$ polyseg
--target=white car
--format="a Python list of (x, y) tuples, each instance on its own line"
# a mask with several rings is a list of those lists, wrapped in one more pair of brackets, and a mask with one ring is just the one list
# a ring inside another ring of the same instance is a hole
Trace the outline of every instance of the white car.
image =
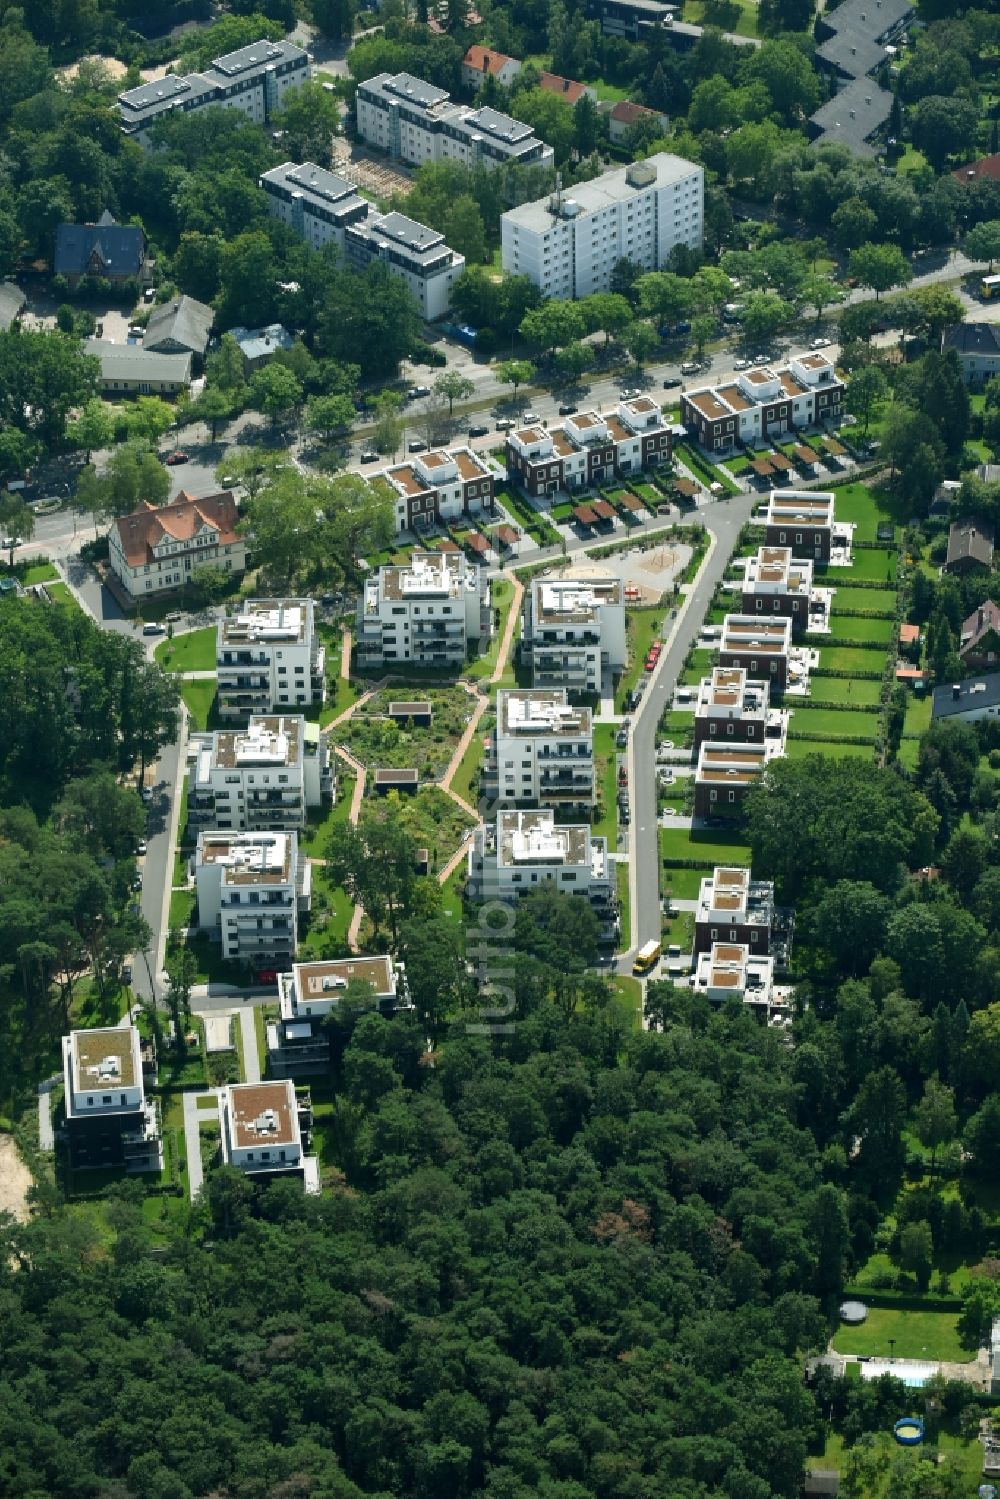
[(746, 359), (739, 359), (734, 362), (733, 367), (735, 371), (743, 371), (750, 368), (750, 360)]
[(831, 340), (824, 337), (817, 337), (811, 341), (811, 348), (814, 350), (822, 349), (830, 346)]
[(767, 365), (770, 361), (770, 356), (765, 354), (761, 354), (754, 357), (753, 364), (757, 366), (762, 366)]
[(529, 411), (524, 413), (522, 420), (526, 423), (530, 424), (539, 422), (541, 419), (538, 413), (533, 411)]

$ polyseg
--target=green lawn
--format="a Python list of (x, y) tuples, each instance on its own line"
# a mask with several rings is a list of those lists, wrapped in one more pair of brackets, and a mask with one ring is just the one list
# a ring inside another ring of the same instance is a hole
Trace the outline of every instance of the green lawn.
[(616, 103), (629, 97), (629, 90), (606, 83), (602, 80), (594, 80), (589, 86), (593, 88), (600, 102)]
[(478, 793), (479, 773), (484, 759), (486, 734), (482, 727), (482, 720), (480, 726), (472, 737), (465, 754), (456, 771), (451, 783), (451, 788), (472, 806), (476, 805)]
[(595, 764), (595, 789), (599, 787), (602, 806), (602, 815), (592, 828), (593, 834), (607, 838), (609, 850), (614, 851), (616, 847), (617, 813), (616, 751), (615, 739), (616, 727), (612, 724), (598, 724), (593, 730), (593, 745)]
[(188, 632), (160, 641), (154, 652), (155, 659), (165, 668), (179, 672), (212, 671), (216, 665), (216, 644), (217, 634), (215, 625)]
[(674, 915), (668, 920), (663, 921), (661, 928), (663, 945), (675, 944), (680, 946), (683, 953), (689, 953), (693, 950), (694, 938), (694, 914), (690, 912), (682, 912)]
[(495, 669), (505, 628), (513, 598), (513, 585), (508, 579), (496, 578), (491, 581), (491, 598), (494, 609), (499, 611), (499, 619), (487, 652), (465, 668), (464, 675), (476, 679), (490, 678)]
[(885, 663), (885, 655), (884, 651), (850, 647), (834, 647), (826, 646), (819, 649), (819, 664), (821, 668), (858, 673), (876, 672), (881, 673)]
[(718, 654), (716, 650), (704, 647), (693, 650), (688, 664), (679, 678), (681, 685), (694, 686), (711, 673), (713, 667), (716, 663)]
[(903, 731), (904, 737), (917, 738), (930, 727), (932, 715), (932, 697), (929, 692), (919, 696), (912, 693), (908, 693), (906, 712)]
[(900, 764), (908, 770), (914, 770), (917, 766), (919, 755), (919, 740), (904, 738), (899, 747), (897, 758)]
[(844, 703), (853, 703), (877, 706), (880, 700), (881, 690), (881, 682), (877, 680), (828, 677), (813, 674), (810, 678), (810, 687), (811, 697), (819, 702)]
[(464, 917), (463, 912), (462, 895), (467, 875), (466, 863), (462, 860), (441, 888), (442, 892), (442, 917), (460, 928), (463, 924)]
[[(757, 5), (754, 0), (738, 0), (740, 17), (735, 26), (736, 33), (751, 37), (757, 37)], [(684, 21), (694, 24), (702, 24), (704, 6), (701, 0), (689, 0), (684, 9)]]
[(889, 1338), (894, 1339), (894, 1356), (898, 1358), (923, 1359), (956, 1362), (970, 1362), (973, 1354), (961, 1344), (957, 1331), (957, 1313), (871, 1307), (866, 1322), (856, 1327), (840, 1326), (834, 1334), (833, 1344), (837, 1352), (887, 1358), (890, 1354)]
[(671, 739), (676, 745), (680, 745), (693, 739), (694, 726), (694, 710), (688, 711), (679, 708), (670, 710), (663, 718), (660, 731), (665, 739)]
[(684, 828), (659, 830), (659, 848), (661, 858), (701, 860), (710, 865), (719, 864), (749, 865), (750, 861), (750, 848), (737, 834), (728, 835), (723, 831), (717, 829), (701, 831)]
[(637, 1030), (641, 1029), (642, 1015), (641, 1011), (642, 999), (642, 988), (639, 979), (626, 975), (616, 975), (613, 980), (613, 987), (617, 1001), (627, 1013), (633, 1026)]
[(216, 683), (212, 680), (203, 680), (195, 681), (187, 680), (180, 683), (181, 696), (189, 712), (191, 731), (202, 732), (207, 731), (209, 719), (216, 695)]
[(620, 933), (620, 947), (626, 950), (631, 940), (631, 922), (630, 899), (629, 868), (628, 864), (623, 862), (617, 862), (615, 866), (617, 892), (619, 903)]
[(877, 526), (880, 521), (895, 520), (888, 498), (860, 482), (836, 487), (835, 492), (835, 514), (838, 522), (847, 522), (855, 524), (854, 541), (866, 541), (873, 542), (877, 540)]
[(76, 609), (80, 608), (76, 598), (66, 583), (60, 582), (50, 582), (45, 585), (50, 598), (55, 602), (65, 605), (69, 605)]
[(835, 741), (824, 742), (790, 738), (786, 745), (786, 755), (788, 759), (804, 758), (811, 754), (820, 754), (830, 757), (845, 757), (872, 760), (872, 746), (865, 744), (840, 743)]
[(679, 900), (696, 899), (700, 892), (701, 881), (705, 876), (706, 870), (686, 868), (665, 868), (661, 875), (661, 885), (664, 896), (669, 892), (672, 898)]
[(859, 616), (839, 615), (834, 611), (830, 624), (830, 633), (834, 638), (852, 641), (869, 642), (873, 641), (887, 646), (892, 638), (895, 630), (895, 623), (894, 619), (864, 618)]
[(47, 583), (51, 581), (58, 581), (59, 575), (53, 564), (47, 562), (30, 565), (20, 578), (20, 582), (26, 587), (39, 583)]
[(171, 930), (188, 927), (197, 922), (197, 898), (194, 890), (172, 890), (170, 899), (169, 914), (169, 926)]
[(873, 742), (877, 736), (878, 722), (878, 712), (863, 713), (846, 710), (815, 708), (809, 705), (796, 703), (793, 709), (789, 727), (789, 734), (794, 737), (805, 734), (819, 734), (834, 738), (840, 737), (851, 738), (863, 736)]
[(653, 639), (660, 637), (664, 616), (660, 608), (653, 609), (627, 610), (626, 617), (628, 664), (617, 685), (615, 700), (616, 711), (621, 712), (627, 692), (631, 690), (642, 673), (645, 659)]
[[(896, 594), (894, 589), (854, 588), (848, 586), (837, 586), (833, 599), (832, 612), (836, 618), (844, 609), (895, 612)], [(824, 576), (824, 586), (832, 586), (836, 580), (836, 572), (832, 571)]]
[(878, 549), (855, 549), (852, 553), (852, 561), (849, 567), (832, 567), (820, 570), (816, 581), (822, 586), (837, 587), (842, 583), (849, 583), (854, 580), (865, 580), (878, 581), (888, 586), (895, 585), (897, 554), (893, 551)]
[(303, 960), (344, 955), (347, 949), (347, 935), (353, 912), (353, 904), (342, 887), (332, 885), (323, 866), (314, 864), (311, 871), (313, 893), (308, 932), (299, 944), (299, 959)]

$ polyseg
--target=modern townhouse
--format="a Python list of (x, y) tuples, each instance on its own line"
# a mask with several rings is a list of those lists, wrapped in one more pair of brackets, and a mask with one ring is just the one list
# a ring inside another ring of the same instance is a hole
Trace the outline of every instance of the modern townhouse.
[(824, 565), (830, 563), (834, 538), (835, 498), (832, 492), (786, 490), (771, 492), (764, 521), (766, 547), (789, 548), (793, 558)]
[(375, 576), (366, 580), (357, 612), (357, 655), (362, 670), (394, 663), (409, 663), (431, 667), (462, 667), (470, 650), (493, 632), (489, 581), (484, 570), (457, 552), (414, 551), (406, 564), (381, 566)]
[(570, 693), (600, 692), (604, 673), (616, 674), (624, 668), (627, 656), (623, 583), (619, 579), (564, 574), (559, 577), (533, 579), (525, 591), (522, 619), (521, 660), (529, 667), (533, 686), (565, 688)]
[(199, 927), (220, 942), (222, 957), (256, 971), (288, 968), (294, 957), (298, 939), (298, 916), (309, 911), (311, 899), (311, 866), (299, 850), (296, 832), (230, 832), (216, 830), (199, 832), (195, 860)]
[(452, 102), (448, 92), (411, 75), (382, 73), (361, 83), (357, 88), (355, 105), (357, 133), (364, 141), (385, 151), (391, 158), (419, 165), (427, 161), (456, 160), (469, 167), (482, 166), (487, 169), (503, 165), (553, 166), (553, 149), (533, 135), (530, 127), (488, 106), (477, 109)]
[(282, 1077), (326, 1070), (330, 1060), (330, 1037), (322, 1022), (333, 1016), (343, 1016), (346, 1020), (363, 1010), (374, 1009), (387, 1016), (410, 1005), (403, 965), (387, 955), (321, 960), (294, 964), (291, 971), (278, 974), (279, 1015), (266, 1027), (268, 1068), (273, 1076)]
[(792, 646), (792, 624), (789, 618), (759, 618), (755, 616), (734, 614), (725, 616), (719, 646), (719, 665), (725, 668), (742, 668), (750, 679), (766, 681), (771, 694), (784, 693), (789, 681), (789, 663)]
[(727, 743), (731, 742), (762, 745), (769, 731), (777, 726), (780, 734), (781, 715), (769, 707), (769, 685), (765, 679), (751, 679), (744, 668), (719, 666), (700, 682), (694, 709), (694, 730), (696, 750), (705, 742)]
[(552, 430), (538, 424), (510, 431), (506, 441), (506, 460), (509, 477), (533, 497), (552, 496), (562, 491), (572, 492), (670, 461), (672, 450), (672, 428), (664, 418), (659, 404), (650, 397), (644, 396), (619, 402), (616, 411), (602, 415), (592, 411), (574, 413)]
[(754, 368), (736, 375), (730, 384), (692, 388), (681, 394), (681, 421), (705, 449), (713, 453), (728, 451), (741, 444), (752, 445), (795, 429), (835, 421), (842, 413), (845, 385), (838, 377), (833, 363), (823, 354), (811, 353), (793, 357), (785, 368)]
[(240, 603), (238, 614), (219, 620), (216, 645), (217, 706), (220, 717), (243, 719), (255, 714), (290, 711), (294, 708), (321, 706), (326, 697), (325, 650), (317, 630), (314, 601), (309, 598), (251, 599)]
[(591, 902), (602, 925), (602, 940), (613, 940), (618, 930), (615, 867), (608, 855), (606, 838), (593, 835), (588, 825), (557, 824), (552, 809), (500, 811), (494, 823), (478, 827), (468, 854), (468, 894), (472, 900), (510, 902), (549, 883), (562, 893), (579, 895)]
[(743, 1002), (766, 1017), (771, 1005), (774, 985), (774, 957), (752, 952), (747, 945), (726, 942), (715, 942), (710, 949), (698, 955), (692, 986), (695, 991), (718, 1005), (734, 999)]
[(742, 608), (745, 616), (778, 617), (791, 619), (794, 633), (801, 634), (809, 629), (813, 588), (814, 563), (808, 559), (795, 557), (791, 547), (762, 546), (748, 561), (742, 588)]
[(702, 879), (695, 916), (695, 955), (709, 951), (716, 942), (746, 945), (754, 956), (769, 955), (772, 949), (772, 933), (777, 927), (773, 882), (753, 879), (750, 871), (742, 867), (716, 866), (712, 874)]
[(564, 193), (559, 188), (552, 194), (506, 211), (501, 218), (502, 267), (505, 273), (525, 276), (549, 297), (561, 299), (579, 298), (609, 289), (614, 268), (624, 258), (648, 271), (663, 268), (677, 245), (697, 252), (702, 246), (704, 213), (704, 168), (664, 151), (623, 168), (613, 169)]
[(63, 1106), (70, 1165), (75, 1168), (123, 1167), (130, 1172), (160, 1171), (163, 1164), (163, 1153), (155, 1102), (146, 1096), (146, 1083), (156, 1083), (155, 1047), (142, 1041), (134, 1024), (115, 1027), (73, 1031), (62, 1039), (64, 1095)]
[(459, 520), (463, 517), (490, 517), (494, 511), (496, 487), (504, 481), (503, 469), (489, 456), (463, 445), (448, 449), (438, 449), (411, 457), (404, 462), (384, 469), (378, 477), (387, 483), (393, 495), (397, 533), (405, 530), (418, 532), (433, 525)]
[(483, 769), (483, 793), (499, 807), (546, 806), (591, 808), (594, 800), (594, 775), (592, 714), (590, 708), (571, 706), (566, 689), (537, 689), (503, 690), (497, 693), (496, 722)]
[(177, 499), (161, 507), (147, 505), (115, 521), (109, 532), (109, 561), (111, 572), (132, 599), (140, 600), (180, 589), (196, 569), (208, 563), (227, 572), (242, 573), (246, 565), (246, 547), (243, 537), (237, 533), (237, 509), (232, 493), (227, 491), (195, 499), (182, 490)]
[(288, 41), (271, 42), (264, 39), (214, 59), (205, 72), (179, 76), (171, 74), (118, 94), (118, 109), (123, 132), (143, 145), (150, 144), (150, 129), (160, 120), (176, 112), (185, 113), (207, 107), (237, 109), (256, 124), (264, 125), (282, 105), (287, 92), (312, 78), (312, 58), (305, 50)]
[(188, 814), (192, 824), (213, 829), (256, 831), (288, 831), (304, 829), (309, 809), (320, 807), (333, 794), (333, 778), (327, 741), (321, 737), (318, 724), (309, 723), (299, 715), (252, 716), (246, 729), (217, 731), (194, 739), (193, 764), (190, 775)]
[(307, 1191), (319, 1191), (318, 1159), (307, 1154), (312, 1120), (311, 1101), (307, 1096), (299, 1097), (291, 1079), (228, 1085), (219, 1092), (219, 1112), (222, 1161), (254, 1180), (265, 1182), (281, 1176), (300, 1176), (303, 1180)]
[(744, 742), (714, 742), (709, 739), (700, 744), (694, 778), (694, 814), (697, 819), (714, 818), (732, 820), (741, 817), (746, 795), (759, 778), (772, 754), (781, 751), (780, 741)]

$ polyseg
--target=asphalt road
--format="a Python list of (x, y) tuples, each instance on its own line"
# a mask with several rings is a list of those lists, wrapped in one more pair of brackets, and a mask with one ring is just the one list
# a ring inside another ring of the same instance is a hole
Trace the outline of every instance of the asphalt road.
[(660, 663), (632, 718), (631, 743), (633, 762), (630, 855), (635, 867), (636, 932), (638, 945), (661, 936), (661, 923), (655, 754), (657, 725), (664, 710), (669, 704), (686, 655), (699, 632), (716, 587), (724, 575), (739, 532), (761, 497), (755, 494), (741, 494), (704, 508), (698, 516), (717, 540), (713, 552), (702, 568), (686, 609), (661, 655)]
[(133, 959), (133, 988), (142, 998), (162, 997), (163, 985), (160, 979), (168, 927), (173, 861), (171, 830), (172, 804), (179, 792), (183, 767), (181, 744), (179, 739), (164, 749), (152, 774), (153, 797), (147, 808), (147, 852), (141, 863), (143, 882), (141, 897), (141, 911), (153, 934), (146, 955), (136, 954)]

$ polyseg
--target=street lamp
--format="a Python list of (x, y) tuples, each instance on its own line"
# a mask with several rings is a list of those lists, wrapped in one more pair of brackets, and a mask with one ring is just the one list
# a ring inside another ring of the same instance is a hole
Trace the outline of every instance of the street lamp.
[(893, 1361), (894, 1354), (894, 1350), (896, 1339), (894, 1338), (889, 1338), (890, 1354), (890, 1361)]

